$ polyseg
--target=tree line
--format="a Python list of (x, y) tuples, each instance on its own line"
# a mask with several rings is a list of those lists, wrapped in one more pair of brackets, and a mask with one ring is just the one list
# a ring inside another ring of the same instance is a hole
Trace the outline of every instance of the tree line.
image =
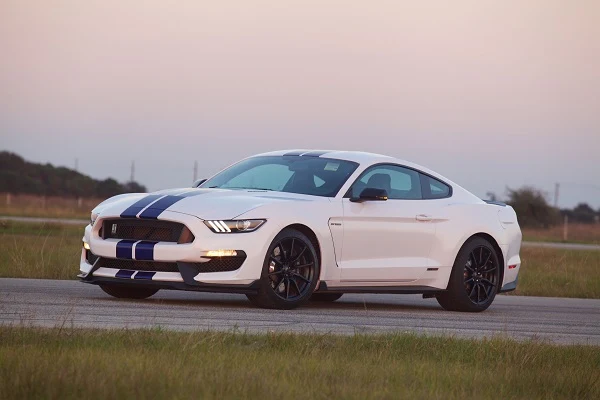
[[(561, 223), (566, 215), (570, 222), (591, 224), (596, 223), (600, 220), (600, 209), (594, 210), (588, 203), (580, 203), (575, 207), (571, 209), (567, 208), (559, 209), (552, 206), (547, 202), (545, 194), (542, 191), (530, 186), (526, 186), (518, 189), (507, 189), (508, 198), (505, 202), (514, 208), (518, 218), (520, 225), (524, 227), (545, 228)], [(492, 193), (487, 194), (494, 199), (496, 196)]]
[(29, 162), (17, 154), (5, 151), (1, 151), (0, 156), (0, 192), (6, 192), (16, 194), (26, 194), (69, 197), (90, 197), (107, 198), (118, 194), (136, 192), (146, 192), (147, 188), (136, 182), (119, 183), (114, 179), (97, 180), (72, 169), (64, 167), (56, 167), (51, 164), (42, 164)]

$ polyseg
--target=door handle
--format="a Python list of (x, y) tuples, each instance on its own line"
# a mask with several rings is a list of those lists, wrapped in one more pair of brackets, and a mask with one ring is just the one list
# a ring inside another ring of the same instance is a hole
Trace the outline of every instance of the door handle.
[(416, 220), (421, 221), (430, 221), (434, 218), (430, 215), (424, 214), (420, 214), (416, 215)]

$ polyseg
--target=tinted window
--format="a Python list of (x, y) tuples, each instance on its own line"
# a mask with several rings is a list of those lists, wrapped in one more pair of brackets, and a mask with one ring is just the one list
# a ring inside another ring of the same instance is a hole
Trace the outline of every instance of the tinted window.
[(354, 162), (316, 157), (284, 156), (264, 156), (262, 157), (254, 157), (244, 160), (221, 172), (200, 186), (204, 188), (247, 189), (260, 189), (330, 197), (334, 197), (345, 182), (359, 165)]
[(368, 187), (382, 189), (386, 190), (389, 199), (421, 199), (421, 186), (418, 172), (407, 168), (391, 165), (380, 165), (368, 168), (352, 186), (349, 192), (349, 197), (358, 197), (363, 190)]
[(436, 199), (449, 197), (451, 192), (451, 188), (444, 183), (436, 179), (426, 175), (421, 174), (421, 178), (423, 190), (423, 198), (428, 199)]

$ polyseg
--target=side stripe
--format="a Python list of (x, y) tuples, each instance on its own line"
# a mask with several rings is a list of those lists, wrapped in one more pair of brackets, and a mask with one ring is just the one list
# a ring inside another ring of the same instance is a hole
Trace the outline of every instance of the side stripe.
[(154, 260), (153, 253), (154, 247), (158, 242), (146, 241), (141, 241), (136, 244), (135, 249), (135, 259), (138, 260), (150, 261)]
[(143, 271), (139, 271), (134, 277), (134, 279), (139, 280), (152, 280), (153, 276), (157, 273), (155, 272)]
[(149, 195), (139, 200), (126, 209), (120, 216), (122, 218), (136, 218), (137, 214), (139, 213), (146, 207), (161, 197), (163, 197), (163, 195), (154, 194), (156, 195)]
[(125, 259), (132, 259), (133, 257), (133, 245), (138, 241), (132, 240), (122, 240), (117, 243), (116, 248), (116, 258)]
[(131, 278), (136, 271), (130, 270), (120, 270), (116, 273), (115, 277), (118, 278), (127, 279), (131, 279)]

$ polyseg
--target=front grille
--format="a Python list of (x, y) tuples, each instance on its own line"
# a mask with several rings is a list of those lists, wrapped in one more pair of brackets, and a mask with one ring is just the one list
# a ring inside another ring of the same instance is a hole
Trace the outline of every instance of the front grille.
[(170, 272), (180, 272), (176, 262), (162, 262), (142, 261), (134, 260), (112, 259), (102, 258), (100, 266), (105, 268), (120, 269), (143, 271)]
[(233, 271), (239, 269), (242, 265), (246, 257), (225, 257), (221, 258), (214, 258), (207, 262), (201, 263), (197, 263), (196, 265), (200, 273), (222, 272)]
[(194, 237), (184, 225), (180, 223), (168, 221), (148, 220), (111, 219), (103, 221), (102, 232), (103, 239), (119, 239), (142, 240), (147, 240), (160, 242), (189, 243), (193, 242)]

